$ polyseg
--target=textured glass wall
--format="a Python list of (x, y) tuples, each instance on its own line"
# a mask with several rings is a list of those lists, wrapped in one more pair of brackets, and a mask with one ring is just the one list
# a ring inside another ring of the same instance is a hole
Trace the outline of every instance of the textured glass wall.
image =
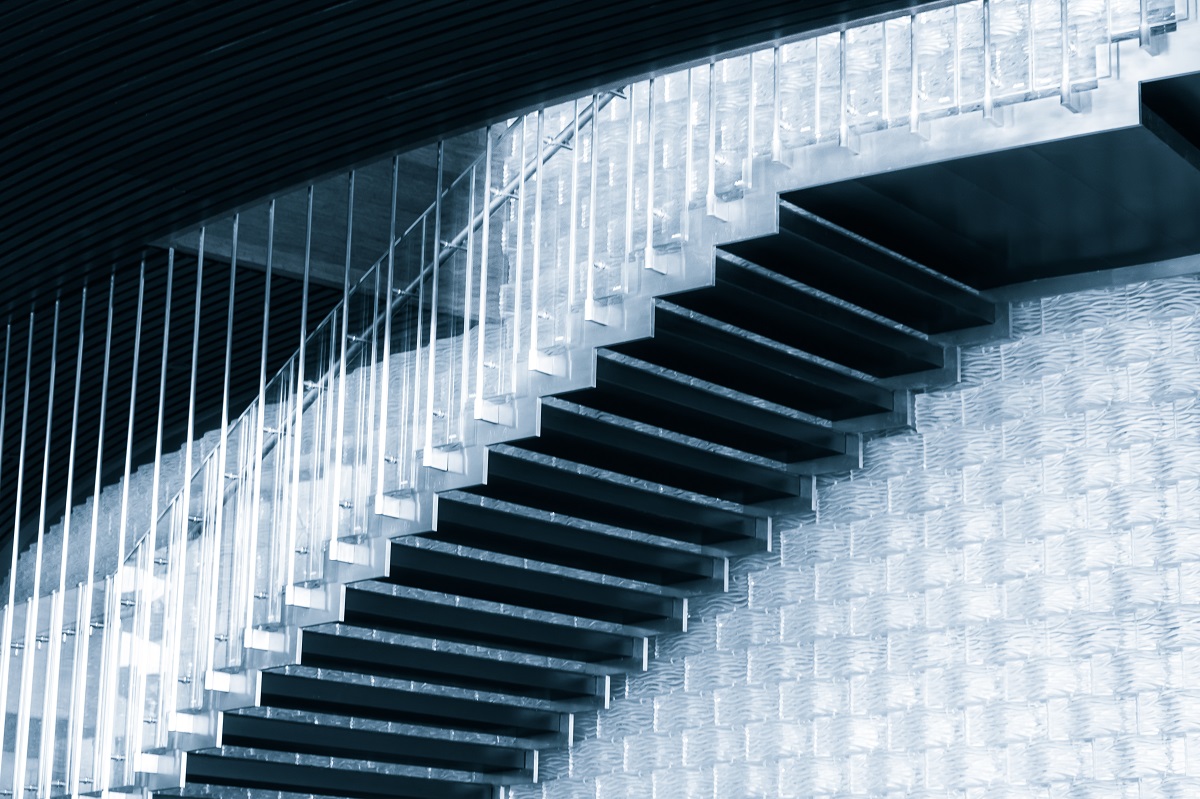
[(870, 442), (864, 470), (822, 481), (817, 515), (783, 522), (776, 552), (737, 561), (730, 593), (698, 603), (688, 633), (661, 638), (649, 672), (630, 677), (625, 695), (609, 710), (576, 719), (583, 740), (543, 760), (543, 785), (514, 790), (514, 797), (604, 797), (1121, 797), (1200, 796), (1200, 333), (1200, 279), (1175, 279), (1047, 299), (1015, 307), (1013, 341), (963, 351), (964, 384), (918, 398), (918, 430)]

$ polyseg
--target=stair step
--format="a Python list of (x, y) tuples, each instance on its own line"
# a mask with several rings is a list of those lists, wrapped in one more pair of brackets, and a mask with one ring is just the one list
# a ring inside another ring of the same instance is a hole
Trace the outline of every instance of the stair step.
[(757, 265), (718, 251), (715, 266), (715, 283), (713, 287), (672, 295), (671, 302), (845, 366), (880, 378), (944, 368), (945, 349), (901, 326), (887, 323), (837, 299)]
[(350, 586), (346, 591), (344, 616), (346, 623), (407, 634), (437, 636), (442, 640), (488, 646), (569, 660), (629, 668), (641, 668), (645, 658), (646, 644), (644, 637), (624, 636), (605, 631), (493, 612)]
[(187, 780), (217, 785), (301, 791), (309, 794), (370, 799), (385, 797), (392, 799), (493, 799), (497, 794), (496, 786), (478, 782), (460, 782), (386, 773), (377, 769), (352, 769), (312, 764), (297, 764), (228, 753), (197, 752), (188, 754), (186, 764)]
[(834, 468), (846, 469), (857, 464), (858, 436), (835, 429), (826, 421), (781, 405), (770, 403), (733, 389), (698, 379), (611, 350), (600, 350), (597, 354), (596, 387), (564, 394), (563, 399), (602, 411), (635, 419), (642, 422), (789, 464), (833, 459), (839, 462)]
[(760, 550), (766, 539), (767, 522), (765, 518), (748, 515), (742, 506), (678, 490), (672, 491), (660, 485), (505, 445), (489, 447), (486, 483), (470, 490), (485, 496), (701, 546), (710, 546), (724, 552)]
[(423, 537), (511, 556), (558, 564), (571, 568), (652, 584), (708, 591), (724, 591), (726, 564), (724, 559), (620, 535), (620, 531), (560, 514), (548, 513), (463, 492), (447, 492), (436, 497), (436, 531)]
[(222, 745), (267, 749), (333, 757), (343, 757), (457, 770), (531, 777), (537, 764), (534, 751), (515, 747), (458, 740), (451, 737), (435, 737), (392, 733), (346, 726), (315, 723), (311, 720), (279, 719), (233, 713), (224, 715), (222, 730)]
[(484, 655), (439, 650), (409, 642), (388, 633), (396, 640), (384, 641), (364, 637), (370, 631), (347, 626), (331, 632), (305, 630), (301, 642), (301, 664), (305, 666), (389, 677), (555, 701), (593, 699), (602, 705), (606, 700), (607, 680), (603, 677), (537, 664), (511, 662)]
[(566, 576), (396, 543), (393, 547), (389, 581), (403, 585), (620, 624), (633, 630), (654, 632), (681, 629), (686, 613), (686, 600)]
[(866, 375), (858, 375), (814, 356), (659, 299), (655, 304), (653, 337), (613, 347), (617, 351), (697, 378), (744, 391), (756, 397), (831, 421), (892, 413), (897, 404), (893, 392), (875, 383)]
[(557, 398), (546, 398), (541, 401), (539, 436), (519, 442), (520, 447), (556, 457), (570, 458), (604, 469), (735, 502), (754, 503), (800, 496), (808, 488), (800, 476), (787, 470), (785, 464), (764, 459), (617, 415), (609, 414)]
[(779, 234), (723, 246), (725, 250), (741, 258), (756, 263), (865, 309), (929, 334), (935, 334), (992, 324), (996, 318), (994, 305), (970, 290), (872, 244), (785, 201), (780, 201)]
[(569, 717), (558, 710), (428, 692), (419, 687), (401, 688), (392, 686), (362, 684), (325, 675), (319, 678), (279, 672), (264, 672), (261, 677), (260, 706), (292, 709), (475, 732), (526, 739), (533, 741), (565, 742), (569, 733)]

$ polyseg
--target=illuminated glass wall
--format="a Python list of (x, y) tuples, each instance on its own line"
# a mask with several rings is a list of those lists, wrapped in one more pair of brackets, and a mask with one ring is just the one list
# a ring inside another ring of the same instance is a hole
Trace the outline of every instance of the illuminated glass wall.
[(687, 633), (661, 637), (648, 672), (631, 676), (613, 708), (578, 717), (575, 747), (543, 756), (543, 784), (514, 790), (514, 798), (617, 797), (1185, 797), (1200, 793), (1200, 280), (1187, 277), (1056, 297), (1014, 306), (1012, 341), (964, 350), (962, 387), (918, 396), (916, 431), (868, 442), (863, 470), (820, 479), (816, 514), (779, 522), (778, 551), (736, 561), (730, 593), (697, 602)]

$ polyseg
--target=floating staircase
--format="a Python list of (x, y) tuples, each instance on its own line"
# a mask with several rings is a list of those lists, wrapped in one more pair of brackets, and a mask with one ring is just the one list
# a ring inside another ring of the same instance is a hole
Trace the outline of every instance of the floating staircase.
[(646, 667), (651, 635), (686, 629), (689, 598), (726, 589), (730, 557), (771, 547), (771, 513), (812, 507), (812, 475), (860, 466), (861, 437), (908, 426), (912, 391), (956, 382), (958, 343), (1005, 335), (1005, 311), (969, 289), (781, 201), (779, 233), (719, 249), (713, 285), (655, 300), (652, 337), (596, 351), (595, 386), (541, 399), (537, 436), (488, 447), (484, 483), (437, 495), (431, 531), (391, 542), (385, 578), (345, 586), (342, 621), (301, 630), (299, 664), (260, 673), (255, 707), (224, 714), (219, 747), (187, 754), (185, 795), (254, 795), (260, 790), (353, 797), (502, 797), (506, 785), (537, 780), (539, 750), (571, 745), (573, 712), (608, 705), (616, 676)]

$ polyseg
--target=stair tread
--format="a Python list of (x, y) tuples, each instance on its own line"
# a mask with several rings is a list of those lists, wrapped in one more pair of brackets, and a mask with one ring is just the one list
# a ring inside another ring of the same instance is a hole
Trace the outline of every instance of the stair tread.
[(923, 334), (783, 275), (729, 253), (717, 251), (714, 287), (671, 295), (672, 302), (852, 369), (878, 377), (887, 377), (942, 368), (945, 363), (944, 348), (928, 340)]
[(712, 581), (720, 579), (723, 571), (723, 558), (675, 546), (673, 541), (636, 533), (568, 515), (520, 505), (470, 493), (457, 491), (440, 494), (435, 499), (435, 531), (421, 537), (511, 556), (556, 564), (572, 569), (654, 585), (702, 584), (711, 588)]
[(432, 550), (393, 544), (390, 581), (412, 586), (488, 599), (632, 625), (662, 623), (680, 618), (679, 600), (629, 588), (608, 585), (475, 558), (466, 558)]
[(641, 660), (645, 641), (639, 637), (624, 636), (606, 631), (466, 607), (383, 593), (349, 586), (346, 593), (345, 618), (348, 623), (359, 623), (416, 634), (440, 634), (442, 638), (593, 663), (633, 663)]
[(474, 741), (461, 741), (445, 735), (435, 737), (320, 724), (309, 720), (272, 718), (227, 713), (223, 721), (222, 742), (227, 746), (262, 748), (333, 757), (353, 757), (412, 765), (490, 773), (503, 772), (520, 773), (532, 768), (532, 756), (528, 749)]

